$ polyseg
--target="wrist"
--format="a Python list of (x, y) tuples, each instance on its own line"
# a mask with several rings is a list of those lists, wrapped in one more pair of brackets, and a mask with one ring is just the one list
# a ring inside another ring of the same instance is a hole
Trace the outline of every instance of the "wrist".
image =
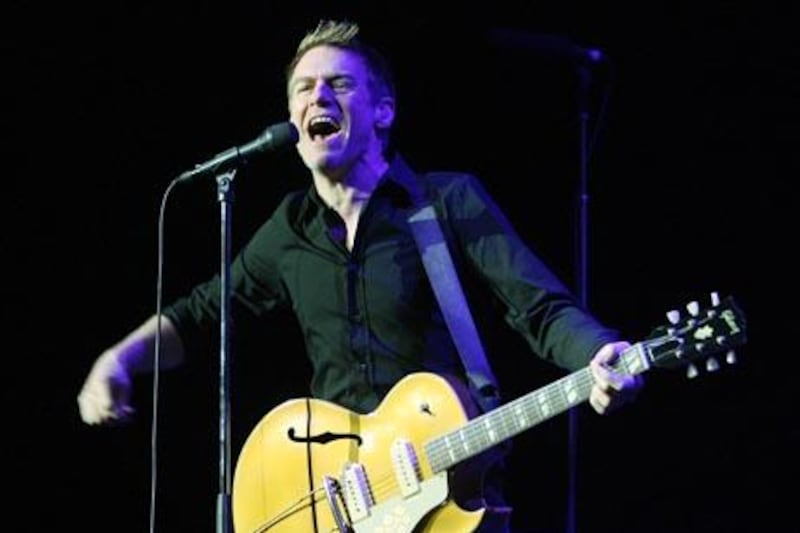
[(142, 349), (136, 344), (124, 344), (126, 345), (116, 346), (111, 348), (107, 351), (105, 356), (109, 365), (114, 365), (121, 371), (131, 376), (139, 372), (142, 365)]

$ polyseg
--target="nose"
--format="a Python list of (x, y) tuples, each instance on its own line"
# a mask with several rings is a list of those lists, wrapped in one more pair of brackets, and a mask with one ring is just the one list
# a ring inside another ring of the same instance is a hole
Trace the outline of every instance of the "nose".
[(324, 81), (320, 81), (314, 85), (314, 86), (310, 96), (310, 103), (318, 105), (325, 105), (332, 101), (332, 89), (329, 84)]

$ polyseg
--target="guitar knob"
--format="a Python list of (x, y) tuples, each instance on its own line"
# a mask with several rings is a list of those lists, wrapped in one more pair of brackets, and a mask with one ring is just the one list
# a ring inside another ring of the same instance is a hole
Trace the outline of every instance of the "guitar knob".
[(735, 364), (737, 361), (736, 354), (734, 350), (729, 350), (726, 355), (726, 363), (731, 364)]
[(709, 372), (714, 372), (718, 370), (719, 368), (719, 364), (717, 360), (712, 357), (706, 360), (706, 370)]
[(699, 373), (698, 369), (697, 368), (694, 364), (689, 364), (686, 371), (686, 375), (688, 379), (693, 379), (697, 377)]
[(680, 320), (680, 312), (676, 310), (671, 310), (666, 313), (666, 315), (668, 320), (672, 325), (677, 324)]
[(697, 301), (692, 301), (687, 304), (686, 307), (688, 311), (691, 316), (698, 316), (699, 312), (699, 305)]

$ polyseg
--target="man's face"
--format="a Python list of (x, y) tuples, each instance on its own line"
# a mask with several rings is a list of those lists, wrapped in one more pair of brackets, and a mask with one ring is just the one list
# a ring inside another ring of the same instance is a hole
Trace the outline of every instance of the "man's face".
[(290, 120), (297, 128), (300, 134), (297, 146), (304, 163), (312, 170), (335, 176), (348, 171), (356, 162), (375, 156), (380, 157), (382, 148), (376, 133), (378, 122), (383, 127), (385, 111), (371, 93), (368, 72), (365, 62), (357, 53), (329, 46), (320, 46), (310, 49), (298, 62), (289, 80), (288, 93)]

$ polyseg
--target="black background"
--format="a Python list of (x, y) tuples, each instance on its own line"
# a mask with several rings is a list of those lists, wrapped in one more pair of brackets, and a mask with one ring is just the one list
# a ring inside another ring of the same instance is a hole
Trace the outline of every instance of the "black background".
[[(258, 2), (73, 5), (10, 2), (2, 18), (4, 165), (3, 297), (4, 413), (2, 448), (6, 469), (6, 519), (18, 523), (12, 530), (144, 531), (148, 528), (151, 479), (152, 378), (136, 381), (136, 421), (123, 428), (93, 429), (79, 422), (75, 398), (95, 356), (155, 310), (158, 210), (170, 179), (222, 149), (251, 139), (267, 124), (286, 119), (282, 72), (301, 34), (323, 16), (348, 16), (360, 22), (366, 36), (384, 48), (397, 67), (399, 99), (395, 139), (407, 158), (419, 169), (458, 169), (478, 173), (525, 237), (568, 284), (576, 279), (577, 196), (579, 189), (579, 95), (585, 93), (593, 148), (589, 164), (588, 301), (595, 314), (637, 341), (666, 320), (663, 313), (695, 299), (707, 304), (709, 291), (734, 296), (748, 318), (748, 343), (738, 351), (739, 363), (690, 382), (679, 372), (654, 372), (636, 405), (602, 418), (578, 408), (578, 531), (664, 532), (797, 531), (792, 511), (798, 439), (793, 331), (795, 234), (790, 223), (798, 207), (790, 191), (799, 171), (794, 150), (798, 95), (798, 43), (791, 3), (642, 3), (622, 8), (597, 2), (494, 2), (478, 7), (397, 2), (368, 7), (301, 0), (289, 3)], [(161, 376), (158, 401), (156, 530), (213, 532), (218, 481), (218, 362), (212, 356)], [(292, 321), (279, 318), (234, 355), (232, 378), (232, 456), (250, 430), (277, 401), (306, 393), (307, 367)], [(515, 518), (522, 531), (563, 531), (567, 497), (567, 417), (558, 418), (517, 437), (509, 488), (518, 509)], [(163, 291), (167, 301), (219, 269), (219, 206), (210, 180), (175, 189), (167, 202)], [(308, 184), (294, 151), (254, 161), (236, 176), (233, 234), (237, 248), (286, 191)], [(602, 49), (611, 61), (589, 69), (589, 91), (578, 92), (576, 63), (552, 53), (499, 49), (486, 36), (493, 27), (508, 27)], [(561, 375), (532, 357), (514, 335), (499, 329), (486, 335), (508, 398), (528, 392)]]

